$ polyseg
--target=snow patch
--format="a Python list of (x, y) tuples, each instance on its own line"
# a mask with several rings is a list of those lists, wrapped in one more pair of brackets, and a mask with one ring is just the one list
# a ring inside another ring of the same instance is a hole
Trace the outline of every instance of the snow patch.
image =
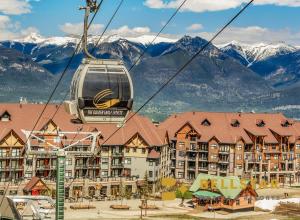
[(300, 203), (300, 198), (288, 198), (290, 199), (274, 200), (269, 200), (263, 199), (265, 200), (259, 200), (255, 202), (255, 207), (265, 210), (274, 211), (277, 206), (279, 206), (280, 203)]

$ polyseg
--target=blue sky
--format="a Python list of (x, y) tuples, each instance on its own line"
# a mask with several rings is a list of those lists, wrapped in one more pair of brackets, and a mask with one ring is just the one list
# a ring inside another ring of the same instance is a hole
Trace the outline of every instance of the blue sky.
[[(69, 34), (80, 34), (83, 15), (83, 11), (79, 11), (78, 7), (85, 4), (83, 0), (0, 0), (0, 39), (22, 37), (32, 32), (37, 32), (44, 36), (63, 36)], [(256, 4), (250, 7), (217, 41), (217, 43), (223, 43), (232, 40), (242, 41), (247, 43), (284, 41), (288, 43), (300, 45), (300, 0), (256, 0)], [(246, 1), (244, 0), (188, 0), (183, 11), (178, 14), (164, 32), (166, 36), (177, 38), (186, 34), (199, 36), (208, 38), (230, 18), (237, 12)], [(121, 35), (136, 36), (144, 34), (152, 34), (157, 32), (161, 28), (163, 23), (168, 19), (182, 0), (125, 0), (120, 10), (109, 29), (110, 33), (115, 33)], [(119, 0), (104, 0), (102, 9), (95, 19), (95, 25), (92, 31), (93, 34), (101, 33), (101, 28), (106, 24), (119, 2)]]

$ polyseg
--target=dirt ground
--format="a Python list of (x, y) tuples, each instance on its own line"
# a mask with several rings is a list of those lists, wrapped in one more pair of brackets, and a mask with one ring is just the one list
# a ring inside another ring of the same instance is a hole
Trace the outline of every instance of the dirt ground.
[[(225, 219), (248, 220), (255, 218), (255, 220), (293, 220), (300, 219), (300, 217), (277, 215), (267, 212), (258, 211), (227, 214), (215, 212), (216, 213), (208, 212), (197, 212), (186, 203), (184, 208), (179, 206), (181, 201), (180, 199), (172, 201), (149, 201), (148, 204), (158, 206), (160, 210), (147, 210), (147, 217), (143, 215), (143, 219), (168, 220), (178, 219), (182, 220), (199, 219), (203, 220), (210, 219)], [(85, 201), (83, 204), (90, 204), (96, 207), (95, 209), (83, 210), (71, 210), (69, 206), (75, 203), (66, 203), (65, 220), (77, 220), (114, 219), (121, 219), (125, 220), (136, 219), (140, 219), (140, 214), (141, 212), (139, 208), (140, 200), (124, 200), (123, 204), (130, 206), (130, 210), (121, 211), (111, 210), (110, 205), (120, 204), (120, 201), (107, 201), (89, 202)], [(270, 197), (268, 198), (277, 197), (284, 198), (284, 193), (288, 193), (288, 197), (300, 197), (300, 188), (281, 188), (279, 189), (258, 189), (257, 192), (260, 197)]]

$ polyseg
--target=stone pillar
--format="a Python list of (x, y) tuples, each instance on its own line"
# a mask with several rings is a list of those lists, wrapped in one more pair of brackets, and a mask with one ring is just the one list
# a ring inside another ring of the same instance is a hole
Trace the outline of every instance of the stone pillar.
[(288, 171), (288, 160), (286, 158), (285, 163), (285, 171)]
[(111, 183), (108, 183), (107, 186), (107, 196), (110, 196), (111, 194)]

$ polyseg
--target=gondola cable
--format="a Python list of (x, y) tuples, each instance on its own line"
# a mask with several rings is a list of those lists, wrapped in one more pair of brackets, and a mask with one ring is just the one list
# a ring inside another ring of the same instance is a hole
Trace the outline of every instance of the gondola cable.
[[(195, 58), (209, 46), (221, 33), (239, 17), (254, 1), (255, 0), (250, 0), (246, 5), (242, 7), (240, 11), (231, 18), (215, 35), (201, 48), (192, 57), (173, 75), (166, 81), (163, 84), (157, 91), (150, 96), (145, 103), (127, 119), (126, 118), (126, 123), (130, 120), (138, 113), (155, 97), (175, 78), (191, 63), (193, 62)], [(104, 144), (114, 136), (122, 127), (118, 127), (102, 144), (103, 145)]]

